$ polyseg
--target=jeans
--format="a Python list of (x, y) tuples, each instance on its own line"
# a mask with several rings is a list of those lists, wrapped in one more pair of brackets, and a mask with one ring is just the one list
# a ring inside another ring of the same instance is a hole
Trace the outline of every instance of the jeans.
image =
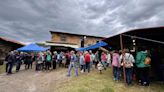
[(90, 62), (86, 62), (86, 69), (88, 70), (88, 74), (90, 71)]
[(80, 70), (84, 70), (85, 72), (85, 65), (81, 65), (80, 68)]
[(18, 61), (16, 64), (16, 71), (18, 72), (20, 69), (21, 65), (21, 61)]
[(56, 69), (56, 60), (53, 60), (53, 69)]
[(78, 75), (78, 68), (75, 64), (75, 62), (70, 62), (70, 64), (68, 70), (68, 75), (69, 77), (72, 69), (73, 67), (74, 69), (77, 77)]
[(51, 64), (51, 62), (50, 61), (46, 61), (46, 70), (50, 70)]
[(6, 73), (11, 74), (12, 73), (13, 63), (11, 62), (7, 62), (6, 67)]
[(28, 69), (31, 68), (32, 70), (32, 62), (31, 60), (28, 64)]
[(118, 67), (113, 66), (113, 72), (114, 78), (117, 82), (120, 78), (120, 68)]
[(149, 67), (146, 67), (142, 68), (137, 68), (138, 72), (138, 80), (140, 81), (141, 85), (149, 85), (150, 84), (149, 71)]
[(103, 66), (106, 71), (106, 61), (102, 61)]
[(126, 81), (126, 82), (128, 85), (132, 83), (132, 73), (133, 69), (131, 68), (125, 68)]

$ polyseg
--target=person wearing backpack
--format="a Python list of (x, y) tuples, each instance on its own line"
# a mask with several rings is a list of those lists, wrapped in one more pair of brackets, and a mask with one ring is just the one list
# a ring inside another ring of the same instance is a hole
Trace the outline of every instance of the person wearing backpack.
[(148, 57), (148, 53), (146, 49), (143, 47), (142, 47), (138, 49), (139, 51), (138, 53), (137, 51), (136, 60), (137, 72), (138, 76), (137, 74), (139, 84), (141, 84), (143, 86), (149, 86), (150, 82), (149, 74), (149, 70), (151, 66), (150, 63), (150, 57)]
[(50, 68), (52, 60), (52, 56), (50, 51), (48, 51), (46, 57), (45, 56), (46, 60), (46, 70), (50, 70)]
[(122, 64), (125, 69), (126, 81), (127, 85), (133, 84), (132, 83), (132, 79), (133, 69), (133, 65), (135, 62), (133, 55), (129, 53), (129, 49), (124, 49), (121, 56), (120, 57), (120, 63), (122, 60)]

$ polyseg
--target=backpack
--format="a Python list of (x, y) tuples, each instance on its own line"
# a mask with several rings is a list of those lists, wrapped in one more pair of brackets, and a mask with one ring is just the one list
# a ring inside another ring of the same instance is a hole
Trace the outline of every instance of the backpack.
[[(133, 63), (125, 60), (124, 62), (124, 66), (125, 68), (129, 68), (133, 67)], [(131, 55), (129, 55), (128, 59), (129, 61), (129, 59)]]
[(51, 55), (47, 55), (46, 59), (47, 61), (51, 61)]
[(151, 58), (150, 57), (146, 57), (144, 63), (146, 65), (150, 65), (151, 63)]

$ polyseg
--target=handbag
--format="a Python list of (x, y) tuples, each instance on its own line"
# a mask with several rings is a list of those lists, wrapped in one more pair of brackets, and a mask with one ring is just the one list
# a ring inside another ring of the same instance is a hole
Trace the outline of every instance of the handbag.
[[(125, 68), (132, 68), (133, 67), (133, 63), (128, 61), (125, 61), (124, 59), (123, 64)], [(130, 54), (128, 58), (129, 59), (130, 58)]]
[(151, 58), (150, 57), (146, 57), (144, 63), (146, 65), (150, 65), (151, 63)]
[(132, 68), (133, 67), (133, 63), (131, 62), (129, 62), (125, 61), (124, 64), (125, 68)]

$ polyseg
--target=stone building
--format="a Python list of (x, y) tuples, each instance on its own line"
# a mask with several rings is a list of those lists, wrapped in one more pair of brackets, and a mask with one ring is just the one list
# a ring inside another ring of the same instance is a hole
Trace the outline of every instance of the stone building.
[(2, 37), (0, 37), (0, 55), (1, 53), (0, 58), (0, 65), (2, 65), (4, 60), (6, 56), (9, 52), (25, 45), (17, 41), (12, 40)]
[(95, 36), (80, 34), (70, 33), (62, 32), (50, 31), (51, 35), (51, 41), (47, 41), (46, 44), (47, 45), (51, 46), (51, 49), (56, 50), (65, 50), (77, 48), (81, 47), (83, 45), (84, 47), (87, 46), (94, 44), (98, 41), (100, 41), (104, 38), (99, 36)]

